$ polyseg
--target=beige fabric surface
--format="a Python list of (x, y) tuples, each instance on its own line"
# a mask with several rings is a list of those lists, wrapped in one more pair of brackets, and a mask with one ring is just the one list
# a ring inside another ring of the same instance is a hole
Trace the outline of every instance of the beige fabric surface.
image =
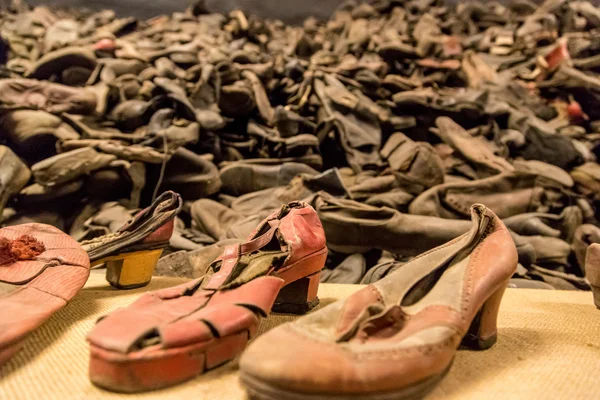
[[(507, 289), (500, 313), (498, 343), (486, 352), (459, 351), (450, 372), (428, 399), (468, 400), (473, 399), (600, 399), (600, 312), (593, 307), (591, 292), (542, 291), (521, 289)], [(52, 317), (46, 324), (30, 335), (22, 350), (0, 369), (0, 400), (121, 399), (195, 399), (226, 400), (247, 399), (238, 381), (236, 361), (232, 362), (193, 380), (172, 388), (139, 395), (122, 395), (110, 393), (94, 387), (87, 378), (88, 347), (84, 337), (99, 317), (131, 302), (144, 291), (168, 287), (185, 280), (170, 278), (155, 278), (147, 288), (130, 291), (116, 291), (106, 284), (101, 271), (93, 271), (86, 286), (67, 307)], [(320, 288), (321, 303), (325, 305), (351, 294), (362, 286), (323, 284)], [(285, 316), (272, 316), (262, 323), (261, 333), (292, 318)], [(318, 361), (314, 372), (318, 374)]]

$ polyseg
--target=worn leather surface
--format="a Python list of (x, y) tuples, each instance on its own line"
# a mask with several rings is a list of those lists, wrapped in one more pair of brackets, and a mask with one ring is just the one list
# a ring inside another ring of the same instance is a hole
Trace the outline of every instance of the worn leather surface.
[(29, 79), (4, 79), (0, 81), (0, 100), (3, 109), (16, 109), (25, 108), (37, 110), (43, 110), (55, 114), (64, 112), (76, 114), (82, 114), (86, 115), (90, 114), (95, 110), (97, 102), (96, 96), (92, 93), (82, 88), (77, 88), (50, 82), (40, 81)]
[[(382, 280), (361, 290), (345, 300), (337, 302), (315, 313), (270, 331), (253, 343), (241, 358), (240, 365), (242, 374), (277, 388), (309, 394), (330, 395), (355, 395), (400, 390), (441, 373), (450, 363), (460, 342), (483, 303), (493, 294), (504, 288), (517, 266), (517, 253), (506, 226), (489, 210), (479, 204), (472, 208), (472, 226), (470, 231), (459, 238), (419, 256)], [(431, 289), (417, 285), (424, 277), (432, 277), (437, 272), (443, 274)], [(418, 294), (416, 302), (408, 299), (415, 296), (414, 287)], [(320, 367), (315, 372), (315, 360)]]
[(479, 178), (486, 178), (501, 173), (514, 171), (515, 168), (506, 160), (494, 154), (486, 140), (480, 137), (473, 137), (463, 128), (448, 117), (438, 117), (436, 121), (437, 128), (432, 129), (445, 143), (449, 145), (469, 164), (474, 168)]
[(62, 308), (83, 286), (88, 278), (90, 263), (87, 254), (76, 241), (56, 228), (48, 225), (34, 223), (8, 227), (0, 229), (0, 237), (14, 240), (24, 235), (30, 235), (43, 244), (46, 250), (33, 259), (0, 264), (0, 328), (0, 353), (21, 341), (23, 337), (46, 321), (52, 314)]
[(545, 213), (527, 213), (514, 216), (502, 220), (510, 230), (520, 235), (530, 236), (531, 235), (538, 235), (554, 237), (559, 237), (570, 243), (574, 238), (576, 229), (582, 224), (583, 217), (580, 209), (576, 206), (570, 206), (565, 208), (560, 215)]
[(451, 220), (427, 216), (404, 214), (396, 210), (386, 207), (374, 207), (351, 200), (343, 199), (338, 199), (324, 192), (320, 192), (310, 200), (317, 211), (325, 229), (329, 248), (347, 254), (366, 251), (373, 248), (377, 248), (408, 256), (415, 255), (440, 245), (463, 234), (469, 230), (470, 223), (466, 221)]
[[(235, 352), (241, 352), (247, 341), (256, 331), (260, 317), (268, 316), (280, 290), (285, 284), (320, 271), (324, 264), (317, 266), (302, 261), (317, 252), (325, 250), (325, 236), (315, 210), (304, 203), (295, 202), (285, 206), (262, 221), (244, 243), (227, 246), (221, 255), (212, 265), (212, 271), (202, 278), (174, 287), (143, 295), (130, 306), (117, 311), (102, 319), (87, 337), (92, 347), (91, 378), (95, 383), (125, 391), (134, 391), (160, 387), (178, 382), (202, 372), (203, 366), (190, 367), (185, 356), (191, 350), (207, 355), (223, 344)], [(274, 265), (244, 283), (232, 286), (232, 282), (244, 274), (238, 267), (247, 263), (246, 268), (251, 267), (247, 257), (259, 257), (272, 251), (273, 242), (278, 242), (281, 250), (276, 253), (286, 256), (281, 265)], [(142, 383), (135, 377), (149, 370), (162, 360), (165, 364), (160, 367), (171, 370), (157, 377), (154, 382)], [(222, 350), (212, 361), (218, 364), (232, 355)], [(123, 372), (117, 365), (129, 366), (132, 378), (122, 377)]]
[(219, 192), (221, 185), (221, 180), (218, 170), (213, 163), (185, 148), (181, 147), (175, 153), (168, 163), (165, 172), (165, 178), (161, 187), (162, 190), (172, 190), (180, 194), (188, 200), (193, 200), (207, 197)]
[(76, 139), (80, 136), (71, 127), (64, 123), (60, 117), (40, 110), (32, 110), (22, 109), (4, 113), (0, 119), (0, 127), (6, 136), (19, 154), (34, 161), (38, 161), (46, 157), (53, 156), (56, 152), (56, 145), (57, 139)]
[(298, 163), (287, 163), (280, 165), (253, 165), (240, 162), (224, 167), (220, 172), (221, 178), (223, 182), (222, 191), (225, 193), (237, 196), (274, 187), (283, 186), (287, 185), (296, 176), (300, 174), (308, 174), (312, 176), (317, 175), (317, 171), (307, 165)]
[(134, 218), (122, 227), (114, 234), (110, 234), (86, 241), (82, 242), (83, 248), (87, 251), (92, 262), (102, 258), (122, 252), (133, 251), (135, 246), (148, 247), (154, 245), (163, 245), (167, 243), (172, 234), (174, 227), (174, 219), (178, 214), (182, 207), (182, 201), (181, 196), (173, 192), (168, 191), (164, 193), (156, 199), (152, 205), (138, 213)]
[(497, 214), (500, 219), (528, 212), (548, 212), (552, 210), (563, 208), (568, 202), (568, 198), (558, 184), (541, 176), (518, 171), (504, 173), (487, 178), (465, 183), (450, 183), (436, 186), (424, 192), (413, 201), (409, 208), (410, 213), (414, 214), (463, 219), (468, 218), (470, 206), (477, 202), (483, 203)]
[(444, 183), (444, 173), (442, 161), (430, 144), (425, 142), (415, 142), (402, 133), (394, 133), (386, 143), (381, 152), (382, 157), (387, 161), (400, 187), (414, 194), (419, 194), (426, 189)]
[(75, 179), (107, 166), (112, 162), (117, 160), (116, 156), (97, 152), (96, 150), (90, 147), (85, 147), (56, 155), (39, 162), (32, 166), (33, 175), (36, 183), (47, 186), (53, 186), (69, 182)]

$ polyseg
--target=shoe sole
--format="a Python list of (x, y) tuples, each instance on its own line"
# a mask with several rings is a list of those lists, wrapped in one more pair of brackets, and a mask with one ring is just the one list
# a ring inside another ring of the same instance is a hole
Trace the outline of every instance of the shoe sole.
[(434, 389), (450, 370), (452, 363), (441, 373), (411, 386), (400, 390), (386, 392), (357, 394), (313, 394), (290, 391), (276, 387), (257, 378), (251, 376), (242, 372), (240, 374), (240, 379), (242, 384), (247, 390), (250, 399), (255, 400), (362, 400), (416, 400), (424, 397)]
[(130, 357), (124, 354), (105, 350), (91, 344), (91, 355), (89, 367), (89, 374), (91, 382), (99, 387), (113, 392), (124, 393), (133, 393), (150, 391), (165, 388), (179, 384), (199, 376), (232, 360), (246, 348), (248, 341), (255, 335), (249, 330), (245, 330), (238, 333), (226, 336), (210, 342), (187, 346), (177, 349), (160, 349), (157, 353), (149, 352), (144, 356), (136, 358)]

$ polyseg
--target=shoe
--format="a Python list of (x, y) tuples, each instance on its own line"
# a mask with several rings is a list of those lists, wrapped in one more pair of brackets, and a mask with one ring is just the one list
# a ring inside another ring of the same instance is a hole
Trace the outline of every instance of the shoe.
[(318, 213), (326, 233), (328, 248), (342, 254), (365, 253), (372, 249), (379, 249), (406, 256), (414, 256), (434, 248), (467, 232), (471, 226), (470, 222), (401, 213), (396, 210), (386, 207), (375, 207), (351, 200), (335, 198), (328, 193), (320, 192), (312, 198), (311, 203)]
[(271, 330), (251, 344), (240, 360), (241, 381), (253, 399), (285, 399), (304, 400), (345, 399), (368, 400), (421, 398), (436, 386), (448, 371), (460, 344), (472, 349), (486, 349), (495, 344), (497, 337), (496, 321), (501, 300), (506, 287), (517, 266), (517, 253), (509, 232), (497, 216), (483, 205), (475, 205), (471, 208), (472, 226), (469, 232), (450, 242), (417, 257), (380, 281), (361, 290), (348, 298), (330, 305), (310, 315)]
[(40, 80), (20, 79), (4, 79), (0, 80), (0, 103), (3, 103), (2, 109), (19, 109), (23, 108), (36, 110), (37, 109), (45, 111), (54, 114), (67, 113), (88, 115), (94, 112), (97, 102), (96, 96), (92, 92), (88, 91), (84, 88), (78, 88)]
[[(275, 130), (266, 127), (250, 121), (247, 129), (250, 140), (241, 146), (239, 142), (231, 142), (232, 145), (237, 145), (242, 151), (251, 152), (247, 155), (255, 154), (260, 157), (267, 157), (280, 160), (270, 160), (274, 164), (281, 164), (287, 161), (299, 162), (314, 167), (314, 163), (322, 165), (322, 159), (320, 156), (320, 142), (317, 136), (310, 134), (301, 134), (287, 138), (279, 137), (279, 133)], [(287, 158), (293, 158), (290, 160), (282, 160)], [(263, 160), (261, 163), (269, 160)]]
[(411, 204), (408, 211), (412, 214), (435, 216), (444, 218), (461, 219), (468, 218), (470, 205), (477, 201), (485, 200), (487, 206), (492, 209), (501, 219), (524, 213), (535, 212), (547, 213), (562, 209), (572, 200), (561, 185), (542, 176), (522, 172), (514, 171), (493, 176), (488, 178), (467, 182), (448, 183), (436, 186), (422, 193)]
[(271, 311), (303, 314), (318, 304), (317, 292), (321, 270), (327, 257), (324, 234), (315, 211), (305, 203), (295, 202), (284, 206), (264, 220), (246, 242), (226, 247), (221, 256), (211, 264), (211, 272), (204, 277), (179, 286), (144, 295), (130, 306), (103, 318), (87, 337), (91, 347), (90, 378), (97, 386), (116, 392), (139, 392), (166, 387), (182, 382), (233, 359), (243, 351), (247, 343), (256, 333), (260, 317), (266, 317)]
[(112, 162), (118, 158), (113, 155), (98, 152), (94, 149), (90, 147), (83, 147), (78, 149), (65, 152), (46, 159), (37, 163), (32, 166), (32, 171), (35, 182), (44, 186), (51, 186), (58, 185), (72, 181), (80, 177), (88, 174), (96, 170), (107, 167)]
[(7, 137), (13, 149), (21, 156), (33, 162), (37, 162), (49, 157), (56, 155), (56, 144), (58, 140), (79, 139), (79, 135), (59, 117), (43, 111), (22, 109), (24, 110), (16, 110), (5, 113), (0, 119), (0, 127)]
[(417, 195), (434, 186), (444, 183), (444, 171), (442, 161), (433, 148), (429, 143), (421, 142), (415, 142), (402, 133), (395, 133), (390, 137), (381, 151), (381, 155), (387, 162), (400, 187), (404, 190), (413, 194)]
[(224, 116), (232, 118), (241, 118), (246, 117), (253, 111), (256, 106), (256, 102), (254, 96), (251, 85), (247, 81), (239, 80), (230, 85), (222, 86), (221, 89), (219, 101), (219, 107), (223, 113)]
[[(92, 50), (82, 47), (67, 47), (47, 53), (37, 61), (26, 75), (27, 78), (42, 80), (50, 80), (54, 77), (58, 77), (58, 81), (63, 84), (77, 86), (83, 86), (91, 75), (97, 64), (95, 55)], [(76, 81), (64, 79), (74, 75), (68, 71), (73, 71), (77, 69), (81, 79)]]
[(461, 126), (448, 117), (438, 117), (436, 120), (436, 127), (431, 129), (442, 141), (453, 148), (456, 154), (473, 168), (478, 178), (485, 178), (506, 172), (511, 172), (516, 169), (506, 160), (494, 154), (486, 140), (482, 140), (482, 138), (473, 137)]
[(161, 186), (161, 190), (171, 190), (181, 194), (187, 201), (191, 201), (210, 196), (219, 192), (221, 185), (221, 181), (217, 167), (209, 160), (183, 147), (177, 150), (169, 161), (166, 166), (163, 182)]
[(31, 177), (31, 173), (29, 169), (11, 149), (5, 146), (0, 146), (0, 219), (4, 208), (9, 200), (20, 192), (26, 185)]
[(280, 165), (260, 165), (246, 164), (242, 162), (231, 164), (221, 169), (220, 173), (223, 184), (222, 189), (223, 192), (234, 196), (240, 196), (249, 193), (279, 186), (284, 186), (290, 183), (293, 178), (300, 174), (317, 175), (317, 171), (307, 165), (298, 163), (287, 163)]
[(565, 241), (555, 237), (542, 236), (536, 235), (534, 236), (524, 236), (528, 243), (534, 248), (536, 257), (535, 265), (553, 269), (561, 269), (569, 265), (568, 259), (572, 251), (571, 244)]
[(541, 161), (533, 160), (514, 160), (513, 165), (516, 170), (543, 176), (556, 181), (565, 187), (569, 188), (574, 186), (574, 182), (573, 179), (569, 173), (558, 167)]
[(41, 208), (43, 207), (47, 208), (49, 205), (58, 203), (70, 198), (76, 197), (84, 186), (83, 180), (74, 180), (64, 184), (52, 186), (45, 186), (35, 183), (28, 186), (21, 190), (17, 197), (19, 204), (26, 206), (34, 205)]
[(333, 269), (323, 269), (321, 276), (321, 282), (324, 283), (351, 284), (359, 284), (363, 278), (366, 272), (367, 262), (365, 258), (362, 254), (354, 254), (347, 257)]
[[(118, 163), (119, 168), (110, 168), (98, 170), (91, 174), (87, 182), (86, 188), (89, 195), (96, 199), (105, 199), (109, 200), (124, 199), (130, 199), (124, 203), (131, 209), (138, 209), (140, 205), (142, 191), (146, 184), (146, 166), (143, 162), (137, 161), (130, 162), (122, 161)], [(103, 189), (107, 187), (115, 188), (113, 193), (112, 190), (108, 193)]]
[(218, 258), (223, 252), (225, 247), (243, 242), (243, 240), (237, 239), (227, 239), (211, 245), (206, 245), (194, 250), (185, 250), (175, 252), (161, 258), (157, 264), (154, 274), (156, 276), (163, 276), (195, 279), (204, 277), (210, 270), (210, 266), (214, 260)]
[(321, 125), (323, 129), (318, 136), (334, 136), (338, 139), (333, 148), (341, 148), (344, 153), (344, 157), (349, 166), (357, 173), (363, 170), (381, 166), (382, 162), (379, 152), (381, 145), (381, 135), (380, 116), (376, 115), (379, 107), (365, 96), (359, 97), (351, 92), (336, 78), (331, 74), (325, 76), (325, 80), (315, 79), (314, 86), (314, 92), (322, 105)]
[(174, 219), (182, 209), (182, 198), (174, 192), (165, 192), (154, 201), (152, 205), (141, 211), (129, 222), (120, 228), (117, 232), (81, 242), (82, 247), (88, 252), (92, 268), (105, 263), (107, 269), (106, 276), (107, 281), (114, 287), (120, 289), (131, 289), (146, 286), (150, 281), (155, 267), (164, 249), (168, 244), (174, 228)]
[(593, 294), (594, 303), (599, 310), (600, 308), (600, 244), (593, 243), (588, 247), (587, 252), (585, 264), (585, 269), (587, 280), (589, 281)]
[(270, 166), (281, 165), (289, 163), (295, 163), (304, 164), (316, 170), (321, 170), (323, 167), (323, 160), (320, 154), (310, 154), (296, 157), (272, 158), (248, 158), (238, 161), (225, 161), (219, 164), (221, 168), (238, 163), (241, 163), (249, 165), (259, 165)]
[(36, 223), (0, 228), (0, 290), (3, 294), (0, 298), (0, 365), (4, 364), (10, 357), (18, 351), (26, 335), (41, 325), (56, 312), (64, 307), (67, 303), (84, 285), (89, 275), (90, 264), (87, 254), (76, 241), (55, 227)]
[(326, 192), (334, 196), (347, 197), (348, 193), (347, 189), (344, 185), (342, 178), (338, 170), (334, 168), (314, 176), (307, 174), (302, 174), (293, 178), (287, 186), (276, 187), (246, 194), (235, 199), (231, 204), (232, 209), (246, 216), (250, 216), (262, 211), (277, 209), (280, 204), (298, 200), (302, 200), (321, 190)]
[(600, 165), (594, 162), (588, 162), (574, 169), (571, 173), (571, 175), (577, 186), (579, 191), (580, 192), (585, 195), (596, 200), (600, 199)]
[(582, 224), (583, 218), (581, 210), (576, 206), (570, 206), (564, 208), (560, 215), (545, 213), (526, 213), (508, 217), (503, 220), (508, 229), (520, 235), (531, 236), (538, 235), (564, 239), (568, 242), (572, 241), (578, 227)]

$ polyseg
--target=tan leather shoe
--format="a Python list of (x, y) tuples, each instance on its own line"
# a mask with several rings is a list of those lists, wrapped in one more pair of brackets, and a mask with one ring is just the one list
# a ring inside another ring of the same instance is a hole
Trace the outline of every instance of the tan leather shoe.
[(509, 232), (498, 217), (482, 204), (471, 207), (472, 229), (456, 239), (419, 256), (382, 280), (359, 291), (347, 299), (335, 303), (317, 312), (272, 330), (256, 340), (249, 348), (240, 361), (242, 384), (258, 399), (283, 399), (304, 400), (351, 399), (372, 400), (421, 398), (437, 384), (448, 370), (460, 344), (476, 349), (487, 349), (495, 343), (497, 335), (496, 322), (499, 306), (508, 281), (517, 268), (517, 253)]

